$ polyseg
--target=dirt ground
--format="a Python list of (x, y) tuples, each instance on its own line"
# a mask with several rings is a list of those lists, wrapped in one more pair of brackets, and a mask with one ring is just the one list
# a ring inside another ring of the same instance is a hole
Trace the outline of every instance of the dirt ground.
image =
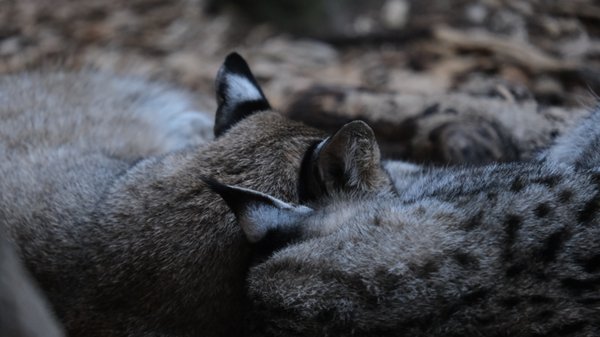
[[(0, 0), (0, 74), (59, 66), (70, 69), (95, 68), (122, 74), (140, 75), (177, 84), (204, 96), (212, 97), (214, 76), (225, 55), (235, 49), (247, 59), (273, 105), (292, 117), (329, 130), (353, 118), (365, 119), (374, 127), (386, 157), (429, 163), (471, 163), (528, 158), (593, 106), (600, 88), (600, 6), (595, 0), (504, 0), (450, 0), (292, 1), (116, 0)], [(206, 110), (214, 111), (213, 99), (206, 99)]]

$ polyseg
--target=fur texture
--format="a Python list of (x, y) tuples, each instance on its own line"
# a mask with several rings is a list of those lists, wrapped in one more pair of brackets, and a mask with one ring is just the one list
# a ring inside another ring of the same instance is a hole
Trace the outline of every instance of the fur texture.
[[(600, 126), (600, 113), (596, 112), (587, 117), (569, 132), (559, 137), (554, 145), (548, 150), (544, 152), (539, 156), (541, 160), (545, 160), (556, 165), (565, 165), (572, 166), (577, 169), (588, 169), (597, 167), (600, 162)], [(596, 110), (600, 110), (599, 106)]]
[(249, 335), (265, 336), (600, 336), (600, 162), (595, 160), (598, 150), (588, 146), (580, 152), (581, 144), (593, 144), (600, 133), (600, 129), (592, 122), (600, 116), (599, 110), (572, 132), (585, 134), (567, 135), (540, 157), (551, 158), (554, 153), (569, 154), (563, 164), (548, 160), (469, 167), (403, 170), (406, 179), (396, 197), (367, 197), (349, 193), (335, 195), (306, 204), (314, 210), (308, 214), (289, 209), (285, 212), (263, 212), (269, 219), (248, 218), (243, 220), (276, 222), (279, 215), (288, 225), (292, 217), (303, 241), (281, 249), (264, 262), (252, 268), (249, 277), (249, 294), (252, 304)]
[(0, 77), (0, 100), (2, 121), (0, 125), (0, 155), (44, 153), (75, 149), (80, 152), (102, 152), (117, 158), (129, 161), (166, 153), (193, 145), (203, 144), (212, 139), (212, 118), (205, 112), (200, 111), (193, 96), (185, 91), (178, 91), (162, 84), (149, 82), (138, 78), (117, 77), (107, 74), (90, 72), (72, 73), (50, 72), (39, 72)]
[[(0, 81), (0, 155), (0, 215), (18, 252), (47, 295), (54, 310), (71, 336), (231, 336), (237, 334), (246, 302), (244, 280), (256, 248), (236, 223), (223, 202), (201, 179), (208, 175), (222, 181), (256, 189), (287, 200), (298, 200), (299, 168), (313, 145), (324, 140), (321, 132), (289, 120), (268, 108), (268, 102), (255, 94), (262, 93), (244, 60), (235, 53), (225, 60), (216, 82), (218, 103), (216, 140), (204, 144), (204, 118), (185, 95), (150, 83), (94, 74), (44, 74), (11, 76)], [(379, 183), (368, 187), (378, 192), (391, 184), (381, 168), (375, 164), (373, 173)], [(353, 170), (353, 159), (340, 162)], [(350, 141), (350, 145), (361, 142), (359, 134)], [(348, 150), (340, 146), (341, 154)]]
[(63, 336), (62, 330), (50, 311), (48, 304), (27, 271), (23, 267), (21, 262), (8, 241), (4, 237), (0, 237), (0, 335), (4, 337), (59, 337)]
[(505, 83), (482, 84), (477, 81), (476, 89), (450, 94), (413, 94), (406, 92), (379, 92), (357, 88), (329, 86), (317, 86), (309, 88), (290, 99), (288, 107), (284, 109), (291, 118), (328, 131), (333, 131), (351, 120), (358, 119), (366, 121), (374, 129), (384, 158), (439, 165), (458, 164), (479, 165), (501, 161), (530, 160), (540, 149), (549, 145), (555, 137), (565, 132), (577, 118), (588, 115), (587, 109), (564, 109), (542, 105), (530, 99), (519, 99), (519, 89), (509, 90)]

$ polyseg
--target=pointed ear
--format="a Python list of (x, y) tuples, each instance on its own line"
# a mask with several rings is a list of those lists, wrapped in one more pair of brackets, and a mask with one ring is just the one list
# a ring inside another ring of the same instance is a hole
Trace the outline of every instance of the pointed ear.
[(361, 121), (353, 121), (343, 126), (333, 135), (315, 146), (311, 154), (304, 159), (301, 171), (300, 200), (313, 200), (323, 195), (327, 195), (336, 190), (348, 190), (366, 192), (384, 191), (390, 188), (391, 182), (381, 167), (380, 158), (380, 151), (372, 129), (365, 123)]
[(210, 188), (213, 191), (220, 195), (235, 215), (236, 219), (250, 242), (257, 243), (269, 235), (269, 237), (275, 238), (279, 241), (290, 241), (297, 237), (301, 236), (300, 228), (302, 219), (313, 210), (304, 206), (297, 206), (287, 203), (276, 198), (260, 192), (244, 188), (227, 185), (221, 183), (213, 179), (207, 178), (201, 178)]
[(215, 137), (219, 136), (239, 121), (255, 112), (272, 109), (245, 60), (238, 53), (231, 53), (226, 58), (224, 63), (218, 71), (215, 84), (218, 107), (216, 114), (214, 130)]

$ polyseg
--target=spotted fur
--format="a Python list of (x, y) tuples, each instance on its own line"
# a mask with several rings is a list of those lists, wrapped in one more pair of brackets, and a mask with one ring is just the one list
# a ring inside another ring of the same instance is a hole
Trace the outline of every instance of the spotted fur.
[[(350, 193), (342, 193), (306, 204), (314, 210), (307, 215), (288, 209), (285, 219), (295, 218), (303, 239), (278, 251), (270, 258), (250, 270), (248, 287), (253, 309), (249, 318), (249, 335), (259, 336), (600, 336), (600, 162), (594, 160), (597, 150), (579, 151), (582, 139), (594, 139), (597, 127), (574, 128), (575, 132), (587, 129), (587, 134), (574, 137), (575, 143), (559, 139), (557, 147), (574, 146), (567, 163), (557, 163), (549, 159), (482, 166), (427, 169), (409, 168), (404, 171), (406, 179), (396, 197), (362, 196)], [(272, 224), (280, 213), (265, 213)], [(541, 159), (558, 150), (552, 146)]]

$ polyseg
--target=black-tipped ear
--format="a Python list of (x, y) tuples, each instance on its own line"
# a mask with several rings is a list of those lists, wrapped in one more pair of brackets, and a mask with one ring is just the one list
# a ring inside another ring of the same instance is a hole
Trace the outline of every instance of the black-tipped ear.
[(214, 130), (215, 137), (219, 136), (242, 119), (258, 111), (269, 110), (271, 107), (245, 60), (238, 53), (231, 53), (226, 58), (217, 75), (215, 84), (218, 107), (216, 114)]
[[(283, 236), (299, 236), (298, 229), (302, 218), (312, 211), (310, 208), (303, 206), (297, 206), (287, 203), (269, 195), (253, 190), (223, 184), (211, 178), (202, 177), (201, 179), (215, 192), (220, 195), (235, 215), (236, 219), (250, 242), (256, 243), (264, 239), (267, 235), (276, 232), (286, 234)], [(282, 236), (282, 235), (272, 235), (273, 237)]]
[(316, 145), (312, 151), (304, 160), (301, 171), (301, 177), (300, 196), (301, 200), (312, 200), (337, 190), (344, 190), (366, 192), (373, 192), (386, 190), (390, 188), (391, 182), (381, 167), (380, 160), (380, 151), (372, 129), (365, 123), (361, 121), (353, 121), (340, 128), (335, 134)]

